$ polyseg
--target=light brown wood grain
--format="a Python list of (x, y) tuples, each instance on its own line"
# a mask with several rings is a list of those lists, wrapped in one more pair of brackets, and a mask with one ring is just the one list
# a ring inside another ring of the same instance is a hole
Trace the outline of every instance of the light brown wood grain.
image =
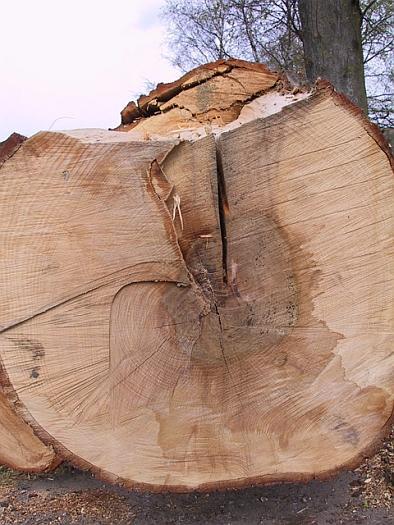
[[(8, 248), (0, 262), (0, 279), (5, 292), (1, 300), (0, 357), (23, 416), (47, 443), (52, 443), (63, 456), (109, 480), (152, 490), (199, 490), (321, 478), (360, 461), (384, 435), (393, 412), (393, 215), (394, 183), (389, 153), (377, 130), (357, 110), (325, 84), (320, 84), (312, 95), (269, 116), (228, 128), (195, 141), (134, 140), (134, 134), (104, 132), (44, 133), (30, 139), (2, 168), (3, 190), (0, 211), (1, 243)], [(42, 352), (25, 351), (26, 340)]]
[[(52, 448), (45, 446), (34, 433), (31, 427), (24, 422), (21, 418), (16, 415), (11, 402), (7, 398), (1, 386), (0, 387), (0, 464), (24, 471), (34, 471), (36, 472), (50, 469), (58, 463)], [(8, 139), (0, 143), (0, 166), (17, 151), (26, 138), (18, 133), (12, 133)], [(1, 183), (1, 171), (0, 173), (0, 185)], [(4, 256), (4, 248), (2, 252)]]

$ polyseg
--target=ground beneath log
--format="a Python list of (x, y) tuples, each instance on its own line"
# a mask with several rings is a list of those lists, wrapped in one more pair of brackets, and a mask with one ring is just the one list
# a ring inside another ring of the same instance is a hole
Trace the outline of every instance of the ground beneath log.
[(339, 525), (343, 524), (394, 525), (393, 510), (394, 432), (379, 452), (355, 471), (344, 473), (331, 480), (323, 482), (314, 481), (307, 484), (279, 485), (220, 493), (171, 495), (145, 494), (129, 491), (97, 481), (89, 474), (78, 471), (66, 465), (59, 467), (56, 472), (46, 475), (22, 475), (0, 467), (0, 524), (20, 525), (75, 524), (81, 525), (137, 524), (195, 524), (214, 525), (218, 524), (305, 525)]

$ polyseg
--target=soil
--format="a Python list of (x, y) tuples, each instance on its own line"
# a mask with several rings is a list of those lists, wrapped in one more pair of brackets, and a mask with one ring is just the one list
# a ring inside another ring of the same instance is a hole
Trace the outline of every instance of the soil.
[(75, 525), (88, 525), (131, 524), (135, 525), (188, 524), (218, 525), (239, 524), (255, 525), (394, 525), (393, 496), (394, 452), (394, 431), (376, 455), (365, 462), (355, 471), (345, 472), (328, 481), (313, 481), (306, 484), (285, 484), (231, 491), (202, 494), (154, 494), (131, 491), (96, 480), (89, 473), (79, 471), (65, 464), (51, 474), (35, 475), (20, 474), (0, 467), (0, 524), (5, 525), (45, 525), (50, 524)]

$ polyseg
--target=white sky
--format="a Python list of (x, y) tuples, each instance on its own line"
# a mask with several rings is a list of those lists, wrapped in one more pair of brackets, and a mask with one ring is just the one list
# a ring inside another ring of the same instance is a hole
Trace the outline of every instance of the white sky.
[(108, 128), (120, 124), (119, 113), (129, 100), (146, 91), (145, 84), (147, 80), (155, 82), (175, 80), (180, 74), (164, 57), (165, 51), (163, 44), (165, 29), (160, 21), (159, 12), (164, 0), (10, 0), (1, 3), (0, 56), (0, 142), (14, 131), (30, 136), (39, 130), (96, 127)]

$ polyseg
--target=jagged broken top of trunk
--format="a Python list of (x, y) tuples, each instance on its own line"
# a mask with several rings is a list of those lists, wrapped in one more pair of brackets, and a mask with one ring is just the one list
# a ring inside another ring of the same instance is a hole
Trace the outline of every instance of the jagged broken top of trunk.
[[(265, 65), (236, 60), (220, 60), (216, 62), (200, 66), (185, 75), (176, 81), (168, 84), (160, 84), (147, 95), (141, 96), (136, 103), (131, 101), (121, 112), (121, 124), (116, 130), (123, 131), (134, 131), (148, 139), (159, 135), (177, 135), (187, 137), (181, 131), (202, 129), (202, 133), (220, 128), (238, 119), (244, 107), (247, 106), (246, 117), (249, 120), (276, 112), (291, 101), (296, 101), (303, 97), (300, 89), (292, 89), (288, 82), (280, 75), (269, 70)], [(250, 103), (269, 92), (273, 93), (271, 97), (264, 97), (264, 107)], [(242, 124), (245, 118), (239, 120)]]
[[(127, 133), (105, 131), (43, 132), (25, 142), (2, 166), (0, 202), (1, 243), (9, 248), (0, 262), (1, 310), (0, 354), (8, 387), (19, 397), (18, 411), (42, 438), (75, 464), (92, 469), (104, 478), (155, 490), (197, 490), (322, 477), (355, 463), (374, 447), (389, 425), (393, 410), (392, 355), (393, 310), (392, 243), (394, 181), (388, 151), (378, 131), (349, 102), (323, 83), (308, 93), (283, 95), (279, 77), (262, 67), (230, 61), (202, 67), (172, 85), (162, 86), (138, 103), (146, 115), (132, 118)], [(241, 96), (238, 82), (228, 89), (207, 87), (229, 82), (238, 70), (245, 74)], [(206, 108), (186, 120), (173, 114), (193, 105)], [(204, 119), (214, 111), (224, 111), (223, 123)], [(237, 102), (244, 106), (227, 118)]]

